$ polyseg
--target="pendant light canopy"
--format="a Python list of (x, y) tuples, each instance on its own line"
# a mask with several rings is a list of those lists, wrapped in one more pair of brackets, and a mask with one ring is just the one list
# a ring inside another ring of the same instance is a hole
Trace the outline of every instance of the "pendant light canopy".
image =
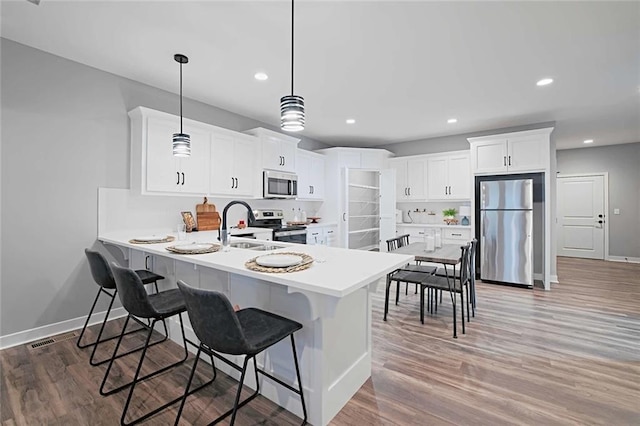
[(302, 96), (294, 95), (294, 0), (292, 0), (291, 5), (291, 94), (282, 97), (280, 110), (281, 114), (281, 128), (285, 131), (294, 132), (304, 130), (305, 120), (304, 100)]
[(191, 153), (190, 139), (190, 135), (183, 133), (183, 124), (182, 101), (182, 65), (188, 63), (188, 57), (181, 54), (174, 54), (174, 60), (180, 64), (180, 133), (173, 133), (173, 155), (177, 157), (189, 157)]

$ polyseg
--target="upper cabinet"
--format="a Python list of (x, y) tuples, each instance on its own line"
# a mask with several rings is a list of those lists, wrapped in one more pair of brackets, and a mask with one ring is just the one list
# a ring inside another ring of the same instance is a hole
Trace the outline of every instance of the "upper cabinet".
[(380, 170), (387, 167), (386, 163), (391, 154), (388, 150), (380, 149), (357, 148), (337, 147), (323, 149), (316, 151), (325, 155), (330, 156), (333, 163), (338, 169), (347, 168), (354, 168)]
[(427, 189), (427, 159), (423, 157), (413, 157), (405, 158), (401, 157), (388, 160), (389, 167), (396, 170), (396, 197), (397, 201), (417, 200), (425, 200), (427, 197), (426, 187)]
[(468, 140), (471, 145), (471, 166), (474, 174), (518, 173), (523, 172), (543, 171), (550, 168), (550, 134), (553, 128), (544, 128), (535, 130), (503, 134), (483, 137), (469, 138)]
[(298, 194), (297, 198), (303, 200), (322, 200), (324, 196), (325, 166), (325, 161), (324, 156), (316, 153), (300, 149), (297, 149), (296, 160), (296, 173), (298, 177)]
[(430, 157), (427, 161), (427, 199), (434, 200), (469, 199), (471, 195), (471, 179), (469, 159), (469, 152), (465, 152), (453, 153)]
[(262, 128), (248, 129), (245, 133), (258, 137), (262, 147), (262, 168), (266, 169), (293, 172), (297, 171), (295, 163), (297, 146), (300, 139)]
[(210, 194), (216, 195), (230, 196), (248, 198), (260, 197), (257, 169), (257, 164), (259, 141), (254, 137), (234, 132), (227, 132), (217, 131), (212, 134), (211, 143)]
[(142, 194), (157, 194), (206, 195), (209, 191), (209, 183), (210, 135), (206, 128), (190, 120), (184, 120), (184, 132), (191, 136), (191, 156), (183, 158), (173, 156), (172, 149), (172, 135), (179, 132), (180, 126), (179, 117), (145, 108), (139, 107), (129, 113), (131, 121), (131, 182), (132, 188), (139, 189)]

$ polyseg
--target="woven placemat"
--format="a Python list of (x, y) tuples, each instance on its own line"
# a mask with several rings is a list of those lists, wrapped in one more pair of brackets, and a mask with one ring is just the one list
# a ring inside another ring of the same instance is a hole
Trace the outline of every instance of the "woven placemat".
[(161, 240), (153, 241), (149, 241), (133, 239), (129, 240), (129, 243), (134, 244), (155, 244), (171, 242), (175, 240), (175, 237), (171, 236), (167, 236)]
[(256, 259), (261, 256), (251, 259), (245, 263), (245, 267), (251, 270), (255, 271), (273, 273), (283, 273), (296, 272), (304, 270), (309, 268), (313, 263), (314, 259), (309, 255), (304, 253), (290, 252), (284, 252), (282, 253), (276, 253), (279, 255), (293, 255), (302, 257), (302, 261), (298, 265), (294, 265), (289, 267), (268, 267), (262, 266), (256, 263)]
[(221, 245), (210, 243), (197, 243), (200, 244), (208, 244), (211, 246), (207, 248), (197, 249), (190, 249), (192, 250), (184, 249), (179, 249), (174, 246), (166, 247), (166, 250), (178, 254), (184, 254), (188, 255), (203, 254), (211, 253), (219, 251)]

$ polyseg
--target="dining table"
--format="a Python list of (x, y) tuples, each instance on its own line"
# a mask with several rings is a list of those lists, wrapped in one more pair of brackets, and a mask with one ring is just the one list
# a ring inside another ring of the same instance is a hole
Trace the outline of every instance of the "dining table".
[[(408, 254), (414, 256), (415, 261), (420, 262), (441, 263), (444, 267), (447, 281), (450, 291), (452, 301), (455, 310), (456, 299), (452, 290), (455, 284), (456, 274), (456, 266), (461, 262), (462, 254), (462, 247), (458, 244), (445, 244), (440, 247), (433, 250), (427, 251), (427, 244), (423, 242), (414, 242), (396, 249), (391, 252), (397, 254)], [(457, 337), (457, 327), (455, 314), (453, 320), (454, 334), (454, 338)], [(387, 293), (385, 307), (385, 319), (388, 309), (388, 295), (389, 287), (387, 284)], [(462, 325), (464, 334), (464, 319)], [(421, 306), (423, 302), (421, 297)], [(388, 277), (392, 274), (391, 272)]]

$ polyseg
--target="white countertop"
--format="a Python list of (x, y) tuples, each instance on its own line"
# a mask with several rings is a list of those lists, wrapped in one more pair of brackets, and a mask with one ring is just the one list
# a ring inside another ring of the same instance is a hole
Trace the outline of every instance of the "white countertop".
[(327, 227), (330, 226), (336, 226), (338, 225), (337, 222), (320, 222), (316, 223), (310, 223), (306, 225), (308, 229), (309, 228)]
[[(268, 252), (232, 248), (227, 252), (220, 251), (213, 253), (197, 255), (180, 255), (169, 252), (164, 248), (178, 244), (177, 240), (170, 243), (154, 244), (131, 244), (128, 240), (145, 235), (150, 235), (149, 231), (121, 231), (105, 233), (97, 238), (102, 242), (176, 260), (284, 285), (294, 289), (338, 297), (343, 297), (375, 281), (401, 266), (413, 261), (413, 256), (396, 254), (344, 249), (317, 245), (290, 244), (279, 242), (263, 242), (269, 244), (285, 246), (284, 248)], [(316, 260), (309, 269), (291, 273), (266, 273), (248, 270), (244, 265), (246, 261), (263, 254), (278, 252), (298, 252), (308, 254)], [(204, 242), (217, 243), (218, 231), (202, 231), (188, 234), (186, 242)], [(258, 240), (233, 238), (238, 241), (261, 242)], [(158, 235), (165, 235), (167, 232), (159, 232)]]
[(400, 227), (400, 226), (404, 227), (421, 228), (440, 228), (461, 229), (471, 229), (471, 225), (448, 225), (444, 223), (442, 224), (430, 224), (410, 223), (396, 223), (396, 227)]

